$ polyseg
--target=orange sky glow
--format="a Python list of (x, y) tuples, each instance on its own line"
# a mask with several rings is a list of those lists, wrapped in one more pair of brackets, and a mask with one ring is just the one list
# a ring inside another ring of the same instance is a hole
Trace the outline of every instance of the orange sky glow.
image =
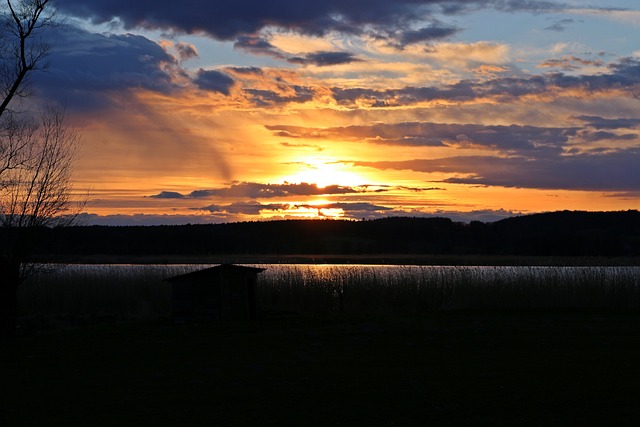
[(370, 219), (388, 216), (447, 216), (461, 220), (494, 220), (517, 214), (559, 210), (623, 210), (640, 208), (640, 78), (640, 52), (638, 8), (621, 1), (599, 0), (587, 7), (534, 1), (506, 7), (504, 2), (370, 2), (381, 14), (358, 14), (359, 1), (327, 2), (328, 6), (277, 15), (278, 7), (292, 6), (285, 0), (274, 1), (274, 9), (258, 7), (242, 12), (230, 4), (215, 12), (236, 20), (238, 27), (200, 23), (196, 6), (192, 16), (173, 17), (169, 6), (158, 11), (154, 22), (104, 1), (83, 8), (81, 1), (60, 1), (60, 12), (70, 18), (60, 32), (52, 57), (52, 71), (34, 82), (44, 98), (64, 101), (84, 142), (75, 177), (78, 194), (91, 194), (83, 219), (96, 224), (164, 224), (220, 222), (292, 218), (323, 218)]

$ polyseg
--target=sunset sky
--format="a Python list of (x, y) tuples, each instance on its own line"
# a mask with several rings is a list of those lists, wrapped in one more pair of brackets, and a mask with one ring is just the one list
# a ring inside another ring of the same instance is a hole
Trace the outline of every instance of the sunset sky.
[(367, 219), (389, 216), (447, 216), (457, 220), (491, 221), (516, 214), (560, 210), (617, 210), (640, 209), (640, 2), (624, 0), (556, 1), (474, 0), (286, 0), (182, 1), (57, 0), (59, 16), (65, 19), (52, 36), (54, 46), (47, 71), (33, 76), (33, 86), (39, 97), (64, 104), (83, 137), (82, 155), (76, 169), (76, 188), (91, 195), (83, 220), (90, 224), (174, 224), (312, 217)]

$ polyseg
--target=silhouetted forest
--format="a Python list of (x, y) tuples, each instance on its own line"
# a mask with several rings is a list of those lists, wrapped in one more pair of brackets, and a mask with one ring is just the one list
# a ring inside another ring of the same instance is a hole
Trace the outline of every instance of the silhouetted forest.
[(116, 227), (110, 226), (82, 226), (39, 230), (34, 252), (41, 257), (60, 256), (116, 255), (123, 256), (178, 255), (187, 256), (244, 254), (297, 255), (369, 255), (392, 254), (453, 255), (632, 256), (640, 255), (640, 212), (632, 210), (621, 212), (582, 212), (566, 211), (514, 217), (491, 223), (474, 222), (468, 223), (454, 222), (447, 218), (425, 218), (395, 217), (366, 221), (316, 220), (290, 220), (201, 225)]

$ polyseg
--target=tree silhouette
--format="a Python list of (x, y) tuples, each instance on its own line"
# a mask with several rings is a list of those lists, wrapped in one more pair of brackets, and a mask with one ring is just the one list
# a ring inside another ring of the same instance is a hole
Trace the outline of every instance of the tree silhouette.
[(25, 276), (31, 270), (29, 260), (35, 238), (40, 228), (69, 224), (74, 217), (68, 213), (71, 206), (71, 176), (79, 142), (78, 134), (66, 124), (66, 116), (62, 110), (54, 108), (37, 108), (34, 103), (29, 104), (29, 108), (11, 109), (17, 98), (30, 96), (28, 89), (28, 79), (31, 73), (44, 67), (50, 46), (44, 38), (42, 30), (54, 24), (52, 11), (47, 0), (26, 0), (15, 2), (6, 0), (6, 4), (0, 7), (0, 55), (0, 90), (3, 96), (0, 100), (0, 225), (3, 230), (0, 248), (0, 334), (10, 334), (15, 331), (17, 308), (17, 291)]

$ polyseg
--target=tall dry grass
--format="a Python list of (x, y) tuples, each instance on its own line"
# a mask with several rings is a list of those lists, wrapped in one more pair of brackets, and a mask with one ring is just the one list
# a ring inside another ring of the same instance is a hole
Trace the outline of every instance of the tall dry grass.
[(640, 309), (640, 267), (483, 267), (461, 266), (364, 266), (342, 265), (296, 265), (292, 266), (262, 266), (268, 270), (260, 276), (260, 306), (272, 310), (294, 311), (304, 313), (322, 312), (381, 313), (398, 312), (411, 313), (438, 310), (483, 309), (600, 309), (631, 310)]
[[(593, 309), (640, 310), (640, 267), (473, 267), (330, 265), (258, 265), (266, 269), (258, 278), (258, 305), (264, 313), (352, 313), (357, 314), (380, 313), (418, 313), (439, 310), (490, 309), (524, 310), (531, 309)], [(171, 285), (163, 279), (207, 267), (203, 265), (59, 265), (27, 281), (19, 291), (19, 313), (21, 324), (39, 327), (71, 326), (110, 321), (165, 317), (171, 315)]]
[(41, 272), (28, 280), (20, 287), (18, 297), (20, 323), (29, 327), (46, 328), (64, 326), (71, 326), (125, 320), (163, 317), (171, 315), (171, 285), (163, 279), (198, 269), (198, 266), (178, 265), (168, 266), (146, 265), (49, 265)]

